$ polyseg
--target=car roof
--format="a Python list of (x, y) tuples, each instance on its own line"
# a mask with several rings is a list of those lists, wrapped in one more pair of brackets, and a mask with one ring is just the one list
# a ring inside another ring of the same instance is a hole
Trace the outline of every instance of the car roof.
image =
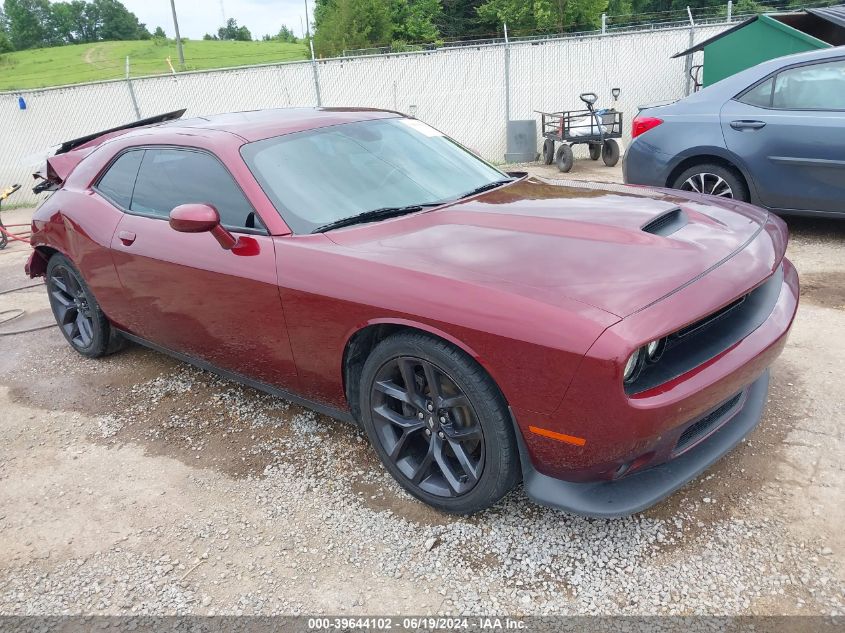
[(212, 130), (228, 132), (236, 135), (250, 142), (281, 135), (345, 123), (404, 116), (399, 112), (366, 108), (282, 108), (237, 112), (182, 119), (165, 123), (154, 128), (173, 133), (174, 128), (196, 130)]
[(791, 65), (823, 60), (831, 58), (845, 57), (845, 46), (840, 46), (788, 55), (768, 60), (730, 76), (703, 89), (678, 102), (679, 103), (690, 103), (707, 102), (715, 100), (732, 98), (759, 80), (774, 72)]

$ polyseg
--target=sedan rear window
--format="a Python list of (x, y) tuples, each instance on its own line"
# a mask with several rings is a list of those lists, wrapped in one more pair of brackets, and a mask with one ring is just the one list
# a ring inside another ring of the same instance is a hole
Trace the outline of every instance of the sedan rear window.
[(773, 108), (782, 109), (845, 110), (845, 59), (833, 62), (813, 64), (784, 70), (777, 75), (773, 93)]
[(242, 148), (242, 156), (264, 190), (294, 232), (308, 233), (319, 227), (372, 210), (447, 202), (484, 185), (502, 181), (503, 174), (444, 135), (418, 120), (398, 117), (343, 124), (276, 137), (248, 144)]

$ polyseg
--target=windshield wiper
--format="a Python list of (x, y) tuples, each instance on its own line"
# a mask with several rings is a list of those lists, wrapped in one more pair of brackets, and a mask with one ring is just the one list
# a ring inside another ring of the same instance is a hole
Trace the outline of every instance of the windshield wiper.
[(497, 181), (496, 181), (482, 185), (466, 193), (461, 195), (458, 199), (462, 199), (487, 191), (508, 183), (513, 182), (516, 178), (509, 178)]
[(363, 212), (352, 216), (336, 220), (318, 227), (311, 232), (313, 233), (321, 233), (332, 229), (394, 217), (416, 212), (428, 207), (439, 206), (444, 202), (433, 202), (407, 206), (385, 207)]

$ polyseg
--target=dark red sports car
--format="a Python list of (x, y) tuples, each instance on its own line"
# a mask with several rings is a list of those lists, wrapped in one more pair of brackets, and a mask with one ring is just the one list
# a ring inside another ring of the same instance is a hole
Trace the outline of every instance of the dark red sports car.
[(768, 367), (782, 350), (798, 304), (798, 278), (784, 254), (788, 235), (782, 220), (749, 204), (685, 193), (588, 184), (561, 186), (523, 175), (503, 173), (420, 121), (387, 111), (324, 108), (259, 111), (177, 121), (180, 112), (65, 143), (46, 165), (36, 189), (56, 191), (34, 214), (30, 276), (45, 276), (54, 314), (67, 340), (79, 353), (93, 358), (115, 351), (127, 338), (340, 419), (361, 423), (389, 472), (414, 496), (444, 511), (466, 513), (489, 507), (521, 480), (528, 495), (539, 502), (590, 516), (623, 516), (649, 507), (700, 473), (755, 428), (767, 399)]

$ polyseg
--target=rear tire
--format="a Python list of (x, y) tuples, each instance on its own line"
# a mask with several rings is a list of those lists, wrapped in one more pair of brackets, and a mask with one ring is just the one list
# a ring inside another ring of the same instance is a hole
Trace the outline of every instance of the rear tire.
[(570, 145), (563, 143), (558, 149), (556, 155), (556, 162), (558, 167), (561, 172), (569, 172), (574, 164), (574, 157), (572, 149)]
[(713, 163), (703, 163), (689, 168), (684, 171), (670, 184), (671, 188), (698, 193), (703, 193), (720, 197), (748, 202), (750, 197), (747, 186), (742, 178), (733, 170), (724, 166)]
[(601, 156), (606, 166), (612, 167), (617, 164), (620, 156), (620, 149), (618, 143), (613, 139), (606, 139), (601, 149)]
[(69, 259), (60, 254), (55, 254), (49, 260), (46, 272), (46, 282), (50, 304), (60, 330), (70, 345), (81, 355), (91, 358), (100, 357), (116, 351), (123, 346), (124, 340), (111, 326), (81, 275)]
[(360, 401), (362, 425), (383, 464), (402, 487), (419, 500), (447, 513), (468, 514), (485, 509), (496, 503), (510, 491), (520, 477), (519, 460), (513, 426), (507, 406), (492, 379), (466, 354), (441, 340), (422, 333), (404, 332), (389, 337), (378, 344), (366, 360), (360, 382)]
[(546, 138), (544, 142), (543, 147), (543, 156), (544, 164), (551, 165), (554, 161), (554, 140)]
[(589, 146), (589, 155), (592, 160), (597, 161), (601, 157), (602, 151), (602, 145), (598, 143), (590, 143)]

